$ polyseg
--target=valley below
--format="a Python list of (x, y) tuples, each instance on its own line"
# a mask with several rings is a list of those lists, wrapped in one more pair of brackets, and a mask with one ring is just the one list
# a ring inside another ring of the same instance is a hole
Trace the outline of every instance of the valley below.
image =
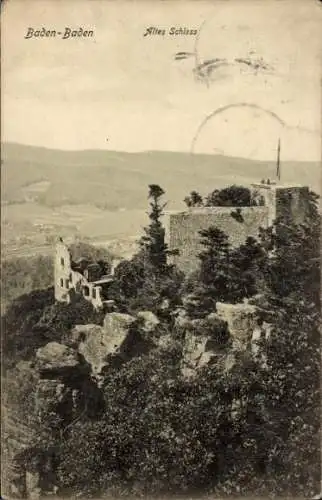
[[(130, 153), (104, 150), (60, 151), (5, 142), (2, 146), (2, 258), (6, 260), (15, 257), (52, 254), (55, 242), (59, 236), (67, 241), (78, 240), (105, 246), (125, 258), (133, 254), (135, 243), (147, 221), (148, 200), (147, 196), (149, 184), (156, 183), (164, 189), (167, 202), (165, 213), (185, 209), (184, 199), (193, 189), (206, 196), (210, 191), (232, 184), (246, 185), (268, 178), (274, 179), (276, 166), (274, 161), (258, 161), (218, 155), (194, 154), (174, 152), (148, 151), (137, 153)], [(282, 182), (305, 184), (317, 192), (320, 188), (320, 164), (316, 162), (287, 162), (282, 162)], [(167, 216), (163, 223), (167, 228)]]

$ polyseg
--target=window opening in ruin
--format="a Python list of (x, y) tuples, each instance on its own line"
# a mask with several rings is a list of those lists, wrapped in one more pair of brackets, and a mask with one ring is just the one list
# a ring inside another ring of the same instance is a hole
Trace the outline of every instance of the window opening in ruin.
[(84, 296), (87, 297), (90, 295), (89, 287), (88, 286), (84, 286), (83, 291)]
[(64, 283), (63, 279), (60, 279), (60, 286), (63, 287), (64, 287)]
[(69, 281), (67, 278), (65, 281), (65, 285), (68, 290), (69, 287)]
[(61, 266), (64, 267), (64, 259), (65, 258), (61, 257), (60, 262), (61, 262)]

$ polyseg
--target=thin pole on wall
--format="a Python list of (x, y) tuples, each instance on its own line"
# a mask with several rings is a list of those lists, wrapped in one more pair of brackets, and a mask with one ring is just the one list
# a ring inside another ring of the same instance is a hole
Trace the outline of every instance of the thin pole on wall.
[(280, 159), (280, 138), (278, 139), (277, 156), (277, 167), (276, 172), (277, 178), (280, 182), (281, 176)]

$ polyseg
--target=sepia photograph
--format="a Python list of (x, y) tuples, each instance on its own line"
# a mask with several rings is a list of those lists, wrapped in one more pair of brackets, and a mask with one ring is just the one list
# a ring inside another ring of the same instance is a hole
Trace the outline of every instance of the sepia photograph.
[(321, 236), (322, 2), (311, 0), (5, 0), (1, 6), (1, 452), (1, 499), (133, 500), (321, 499)]

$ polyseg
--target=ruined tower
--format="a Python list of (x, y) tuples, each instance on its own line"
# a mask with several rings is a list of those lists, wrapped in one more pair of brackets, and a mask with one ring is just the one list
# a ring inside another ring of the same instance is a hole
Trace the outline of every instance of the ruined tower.
[(69, 250), (61, 238), (60, 238), (56, 244), (55, 253), (54, 267), (55, 291), (55, 300), (62, 302), (69, 302), (70, 300), (69, 291), (70, 287), (71, 259), (71, 255)]
[(270, 179), (261, 182), (252, 184), (252, 188), (259, 196), (262, 201), (263, 205), (267, 207), (268, 213), (268, 218), (267, 225), (271, 226), (276, 219), (282, 216), (288, 217), (297, 224), (302, 223), (305, 217), (307, 208), (307, 203), (309, 191), (308, 187), (292, 184), (286, 184), (281, 182), (281, 142), (279, 138), (277, 148), (276, 171), (276, 179), (271, 181)]
[(81, 258), (74, 260), (70, 249), (60, 238), (56, 245), (55, 252), (54, 266), (55, 272), (55, 301), (61, 302), (70, 303), (72, 298), (76, 293), (81, 295), (97, 309), (104, 307), (108, 308), (112, 306), (114, 301), (109, 299), (109, 288), (114, 280), (111, 272), (111, 266), (106, 262), (102, 268), (101, 263), (87, 258)]

